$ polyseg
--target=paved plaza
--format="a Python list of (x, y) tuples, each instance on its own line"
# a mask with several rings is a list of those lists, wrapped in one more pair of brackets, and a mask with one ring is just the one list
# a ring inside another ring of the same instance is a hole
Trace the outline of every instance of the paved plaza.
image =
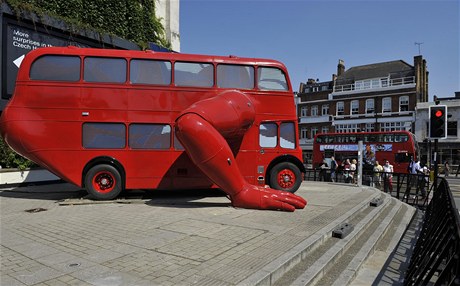
[(134, 192), (119, 201), (96, 203), (80, 198), (85, 195), (80, 189), (67, 184), (59, 184), (3, 189), (0, 193), (1, 234), (1, 285), (252, 285), (298, 250), (319, 235), (325, 235), (322, 230), (342, 222), (347, 213), (359, 203), (380, 195), (376, 189), (330, 183), (304, 182), (297, 193), (308, 200), (307, 208), (292, 213), (288, 212), (234, 209), (225, 195), (216, 190), (177, 192)]

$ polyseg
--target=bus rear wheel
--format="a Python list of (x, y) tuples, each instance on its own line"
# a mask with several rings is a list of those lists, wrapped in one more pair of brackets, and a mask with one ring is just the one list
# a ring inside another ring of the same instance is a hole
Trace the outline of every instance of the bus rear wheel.
[(270, 187), (279, 190), (288, 192), (295, 193), (300, 186), (302, 180), (301, 173), (299, 169), (295, 164), (288, 162), (283, 162), (276, 165), (271, 169), (270, 174)]
[(87, 191), (91, 196), (97, 200), (111, 200), (115, 198), (119, 195), (122, 190), (122, 183), (121, 176), (117, 169), (111, 165), (101, 164), (93, 167), (88, 171), (85, 177), (85, 186)]

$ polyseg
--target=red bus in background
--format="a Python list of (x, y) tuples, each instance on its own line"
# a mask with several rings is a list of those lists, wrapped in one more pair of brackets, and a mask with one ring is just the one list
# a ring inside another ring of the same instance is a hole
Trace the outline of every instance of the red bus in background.
[(105, 199), (115, 198), (123, 189), (185, 189), (218, 187), (190, 160), (174, 133), (176, 121), (181, 112), (198, 102), (208, 100), (227, 92), (243, 93), (254, 103), (255, 119), (252, 124), (244, 127), (244, 136), (228, 142), (243, 177), (250, 184), (261, 186), (270, 185), (273, 189), (295, 192), (300, 185), (304, 168), (298, 140), (298, 125), (292, 89), (286, 68), (282, 63), (273, 60), (141, 51), (134, 51), (64, 47), (36, 49), (27, 54), (20, 67), (14, 94), (1, 117), (0, 131), (5, 140), (16, 152), (42, 166), (66, 181), (85, 188), (96, 198)]
[(415, 135), (407, 131), (392, 131), (390, 132), (367, 132), (345, 133), (323, 133), (315, 135), (313, 146), (313, 168), (320, 166), (324, 159), (329, 163), (331, 156), (334, 156), (339, 165), (347, 159), (354, 159), (358, 160), (358, 142), (363, 140), (363, 166), (374, 166), (376, 160), (382, 165), (386, 159), (394, 166), (394, 172), (401, 173), (406, 173), (411, 159), (419, 158), (419, 150)]

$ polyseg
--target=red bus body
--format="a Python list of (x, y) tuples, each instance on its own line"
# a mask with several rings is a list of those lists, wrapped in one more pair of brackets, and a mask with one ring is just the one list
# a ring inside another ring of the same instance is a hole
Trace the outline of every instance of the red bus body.
[[(277, 61), (261, 59), (197, 55), (143, 51), (128, 51), (69, 47), (37, 49), (26, 55), (19, 70), (14, 95), (1, 115), (1, 133), (6, 142), (18, 153), (42, 166), (61, 178), (83, 188), (86, 174), (90, 168), (97, 164), (108, 164), (116, 168), (121, 175), (124, 189), (188, 189), (217, 187), (192, 162), (174, 135), (175, 121), (180, 113), (198, 101), (214, 97), (226, 90), (236, 89), (218, 87), (220, 65), (230, 65), (229, 69), (243, 65), (254, 74), (254, 82), (249, 84), (249, 88), (240, 89), (254, 102), (256, 114), (255, 121), (240, 140), (229, 142), (242, 174), (248, 183), (263, 186), (270, 183), (271, 170), (280, 162), (290, 162), (302, 171), (301, 150), (298, 144), (297, 120), (292, 89), (285, 66)], [(169, 68), (169, 82), (162, 84), (133, 83), (133, 64), (146, 60), (159, 61)], [(212, 83), (207, 86), (196, 86), (196, 81), (189, 84), (177, 84), (184, 76), (176, 70), (190, 63), (193, 68), (209, 67)], [(43, 79), (39, 60), (43, 58), (51, 63), (60, 56), (79, 63), (75, 76), (66, 76), (67, 71), (60, 71), (58, 62), (55, 72), (52, 64), (45, 73), (59, 73), (50, 77), (58, 80)], [(114, 60), (114, 64), (125, 63), (127, 70), (104, 71), (110, 76), (119, 77), (119, 72), (125, 77), (120, 82), (103, 82), (96, 70), (107, 63), (97, 64), (100, 59)], [(284, 74), (286, 81), (285, 90), (267, 90), (262, 87), (262, 72)], [(276, 128), (273, 146), (261, 147), (260, 130), (267, 126)], [(285, 136), (282, 132), (285, 126), (294, 133), (289, 135), (289, 148), (282, 148)], [(153, 139), (153, 149), (145, 148), (142, 144)], [(85, 80), (90, 72), (95, 72), (97, 80)], [(152, 133), (152, 138), (145, 139), (144, 128)], [(97, 140), (111, 148), (99, 148)], [(140, 143), (139, 148), (133, 148), (137, 139)]]
[[(313, 167), (317, 167), (321, 165), (324, 159), (328, 160), (333, 155), (339, 164), (347, 159), (354, 159), (358, 160), (358, 141), (363, 141), (363, 163), (369, 165), (376, 160), (382, 165), (386, 159), (392, 164), (396, 173), (405, 173), (412, 157), (415, 160), (419, 155), (418, 150), (418, 145), (414, 135), (407, 131), (393, 131), (389, 132), (367, 132), (345, 133), (323, 133), (315, 135), (313, 146)], [(374, 157), (373, 159), (366, 162), (366, 149), (370, 150)]]

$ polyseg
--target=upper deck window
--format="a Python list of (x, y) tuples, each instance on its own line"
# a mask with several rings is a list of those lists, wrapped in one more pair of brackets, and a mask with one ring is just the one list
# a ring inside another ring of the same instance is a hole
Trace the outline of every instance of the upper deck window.
[(87, 82), (117, 83), (124, 83), (126, 80), (126, 75), (127, 71), (125, 59), (117, 58), (90, 57), (89, 57), (84, 58), (84, 80)]
[(175, 69), (174, 73), (175, 77), (175, 86), (202, 87), (211, 87), (214, 85), (214, 81), (213, 77), (214, 73), (213, 65), (206, 63), (197, 63), (179, 62), (175, 62)]
[(130, 79), (131, 83), (136, 84), (144, 84), (165, 85), (169, 85), (171, 82), (171, 62), (152, 60), (147, 60), (135, 59), (130, 61)]
[(288, 86), (287, 82), (286, 77), (283, 71), (277, 68), (267, 67), (258, 67), (258, 85), (259, 89), (263, 90), (282, 91), (288, 91)]
[(217, 67), (217, 83), (218, 87), (225, 88), (251, 89), (255, 88), (254, 87), (254, 68), (251, 66), (234, 65), (224, 64), (219, 64)]
[(30, 79), (35, 80), (65, 81), (78, 81), (80, 78), (80, 58), (76, 56), (67, 56), (49, 55), (45, 55), (35, 60), (32, 65), (30, 71)]

